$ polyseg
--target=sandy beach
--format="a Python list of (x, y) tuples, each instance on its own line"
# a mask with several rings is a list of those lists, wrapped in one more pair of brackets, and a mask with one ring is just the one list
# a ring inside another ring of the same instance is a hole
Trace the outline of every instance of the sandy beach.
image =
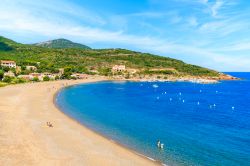
[[(109, 140), (81, 125), (61, 112), (53, 103), (53, 98), (57, 91), (63, 87), (63, 84), (71, 85), (81, 83), (100, 81), (104, 78), (90, 78), (85, 80), (44, 82), (38, 83), (31, 83), (15, 85), (0, 88), (0, 166), (11, 165), (82, 165), (91, 166), (106, 165), (110, 166), (114, 165), (121, 166), (140, 165), (144, 166), (151, 165), (159, 165), (159, 163), (155, 162), (136, 154), (132, 151), (117, 144)], [(52, 123), (54, 127), (48, 127), (45, 123), (49, 121)]]

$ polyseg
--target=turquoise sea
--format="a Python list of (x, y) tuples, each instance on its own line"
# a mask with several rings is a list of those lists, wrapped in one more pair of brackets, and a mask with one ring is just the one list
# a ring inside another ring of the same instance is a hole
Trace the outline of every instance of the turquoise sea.
[[(244, 79), (240, 81), (223, 81), (217, 84), (198, 84), (185, 82), (102, 82), (85, 84), (68, 87), (62, 90), (57, 94), (56, 101), (57, 105), (64, 113), (93, 130), (121, 144), (138, 152), (168, 165), (235, 166), (250, 166), (250, 73), (229, 73), (236, 76)], [(164, 145), (164, 149), (159, 149), (156, 144), (159, 139)]]

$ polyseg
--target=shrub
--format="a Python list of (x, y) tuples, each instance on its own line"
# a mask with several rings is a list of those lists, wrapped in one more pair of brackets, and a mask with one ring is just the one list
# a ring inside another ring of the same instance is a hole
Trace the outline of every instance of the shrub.
[(32, 81), (37, 82), (39, 82), (39, 78), (38, 77), (34, 77), (32, 80)]
[(73, 76), (71, 76), (70, 79), (76, 80), (77, 78)]
[(43, 77), (43, 81), (50, 81), (50, 78), (48, 76), (44, 76), (46, 77)]
[(11, 83), (15, 84), (22, 83), (26, 82), (26, 80), (22, 78), (13, 78), (11, 82)]
[(4, 71), (2, 70), (0, 70), (0, 80), (2, 80), (4, 76)]
[(3, 82), (10, 83), (11, 83), (11, 82), (13, 78), (8, 76), (6, 76), (3, 78)]
[(56, 75), (55, 80), (59, 80), (60, 78), (61, 77), (57, 76)]

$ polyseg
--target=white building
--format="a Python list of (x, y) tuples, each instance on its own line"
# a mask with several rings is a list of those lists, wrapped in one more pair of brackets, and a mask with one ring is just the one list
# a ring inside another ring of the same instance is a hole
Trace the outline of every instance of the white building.
[(6, 72), (4, 74), (4, 78), (6, 76), (11, 77), (15, 77), (15, 74), (11, 71)]
[(43, 79), (43, 75), (40, 73), (30, 73), (29, 76), (30, 76), (30, 80), (35, 79), (33, 78), (38, 78), (41, 82)]
[(1, 66), (6, 67), (12, 68), (16, 68), (16, 62), (14, 61), (5, 60), (1, 60)]
[(116, 65), (112, 67), (112, 71), (115, 72), (121, 72), (126, 70), (126, 69), (125, 65)]
[(34, 66), (26, 66), (26, 70), (35, 71), (38, 69)]
[(87, 79), (88, 77), (88, 75), (86, 74), (79, 73), (75, 73), (70, 76), (73, 77), (74, 77), (78, 79)]

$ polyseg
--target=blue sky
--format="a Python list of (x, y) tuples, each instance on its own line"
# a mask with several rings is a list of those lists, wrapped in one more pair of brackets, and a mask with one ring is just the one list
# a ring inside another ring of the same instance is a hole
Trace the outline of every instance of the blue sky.
[(0, 9), (0, 35), (7, 37), (19, 42), (26, 43), (34, 43), (59, 38), (65, 38), (88, 45), (94, 48), (124, 48), (166, 56), (182, 60), (189, 63), (203, 66), (221, 71), (250, 71), (250, 1), (246, 0), (125, 0), (64, 0), (1, 0)]

